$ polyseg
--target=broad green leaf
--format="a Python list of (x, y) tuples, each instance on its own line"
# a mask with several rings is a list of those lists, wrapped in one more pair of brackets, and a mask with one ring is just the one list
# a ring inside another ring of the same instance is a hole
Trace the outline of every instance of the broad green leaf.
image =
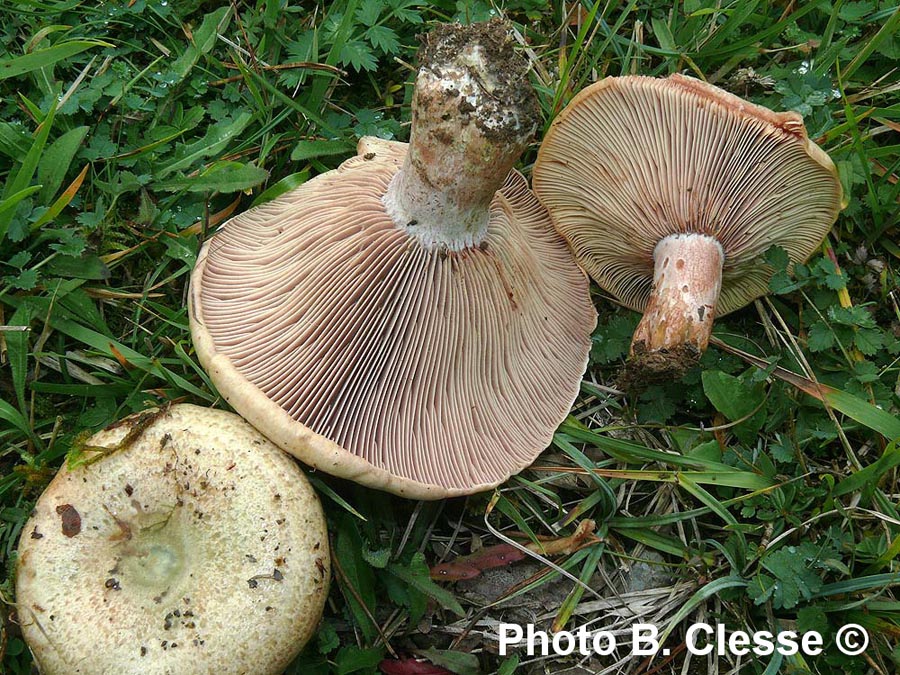
[[(780, 367), (771, 369), (772, 375), (796, 387), (808, 395), (833, 408), (871, 429), (881, 434), (891, 441), (900, 438), (900, 418), (866, 401), (848, 393), (823, 384), (814, 382), (807, 378)], [(711, 343), (733, 354), (738, 355), (749, 363), (761, 368), (771, 368), (770, 363), (759, 357), (734, 347), (713, 336)]]
[(380, 25), (378, 26), (373, 26), (366, 30), (365, 35), (369, 42), (378, 49), (387, 54), (394, 54), (400, 52), (400, 43), (395, 32), (391, 29), (385, 26)]
[(732, 421), (740, 419), (751, 413), (761, 403), (762, 395), (753, 396), (752, 388), (738, 378), (720, 371), (703, 371), (702, 378), (704, 393), (716, 409)]
[[(79, 174), (60, 196), (41, 216), (41, 217), (30, 226), (31, 230), (36, 230), (55, 219), (71, 201), (81, 186), (85, 178), (90, 167), (89, 163), (85, 165)], [(80, 219), (79, 222), (84, 222)]]
[(79, 126), (65, 133), (46, 148), (37, 169), (37, 181), (43, 185), (38, 198), (41, 203), (47, 203), (53, 198), (62, 184), (75, 154), (82, 144), (89, 130), (88, 126)]
[(854, 336), (854, 344), (861, 353), (867, 356), (873, 356), (884, 346), (884, 335), (880, 330), (872, 328), (858, 328)]
[(790, 260), (789, 255), (785, 249), (777, 245), (772, 245), (764, 252), (763, 257), (764, 261), (771, 266), (772, 266), (775, 271), (782, 271), (787, 269), (790, 264)]
[(17, 206), (22, 200), (40, 190), (41, 186), (39, 185), (35, 185), (24, 188), (4, 199), (0, 200), (0, 214), (1, 214), (10, 210)]
[(820, 385), (822, 393), (822, 399), (834, 408), (867, 427), (881, 434), (892, 441), (900, 438), (900, 418), (853, 395), (843, 391)]
[(818, 321), (810, 327), (808, 332), (807, 345), (811, 352), (819, 352), (829, 349), (834, 345), (835, 339), (834, 333), (830, 327), (822, 321)]
[(384, 3), (380, 0), (362, 0), (361, 4), (356, 14), (357, 20), (365, 26), (374, 26), (376, 23), (384, 7)]
[(155, 189), (168, 191), (209, 192), (215, 191), (225, 193), (241, 191), (258, 185), (267, 179), (268, 173), (265, 169), (235, 162), (218, 162), (196, 176), (169, 179), (154, 183)]
[(182, 147), (176, 154), (175, 160), (157, 170), (157, 178), (163, 179), (174, 171), (190, 167), (194, 163), (204, 158), (217, 155), (236, 137), (246, 128), (253, 117), (250, 113), (242, 112), (234, 120), (215, 124), (211, 127), (203, 138), (191, 144)]
[(384, 569), (390, 560), (391, 552), (390, 548), (384, 548), (374, 551), (370, 550), (367, 548), (363, 548), (362, 553), (363, 558), (368, 564), (377, 569)]
[(677, 48), (672, 34), (667, 23), (661, 17), (652, 17), (651, 20), (652, 31), (655, 36), (661, 49), (671, 53), (677, 53)]
[(762, 383), (754, 384), (720, 371), (704, 371), (701, 376), (704, 392), (716, 409), (732, 422), (742, 422), (731, 429), (743, 443), (752, 444), (755, 437), (765, 420), (765, 393)]
[(299, 161), (326, 156), (346, 154), (352, 152), (353, 148), (350, 144), (345, 141), (337, 140), (304, 140), (298, 142), (291, 154), (290, 159), (293, 161)]
[(255, 206), (266, 203), (282, 195), (304, 183), (309, 179), (309, 169), (303, 171), (291, 174), (281, 179), (277, 182), (271, 185), (254, 199), (250, 206)]
[(347, 675), (361, 671), (368, 673), (372, 673), (378, 664), (384, 657), (384, 647), (360, 648), (354, 645), (348, 645), (340, 649), (335, 659), (336, 669), (337, 675)]
[[(19, 409), (24, 415), (26, 411), (25, 387), (27, 374), (27, 361), (29, 346), (29, 331), (13, 331), (5, 331), (3, 335), (5, 339), (9, 364), (11, 370), (13, 385)], [(9, 319), (7, 326), (19, 326), (26, 327), (30, 324), (31, 316), (30, 308), (23, 307), (16, 310)]]
[(880, 458), (872, 464), (854, 473), (840, 481), (833, 490), (833, 494), (838, 496), (858, 491), (867, 487), (874, 488), (883, 475), (900, 464), (900, 449), (895, 441), (888, 446)]
[(322, 619), (317, 634), (317, 643), (319, 654), (327, 654), (340, 646), (340, 639), (334, 625), (326, 619)]
[(748, 586), (748, 593), (757, 605), (770, 600), (776, 609), (792, 609), (802, 600), (809, 600), (823, 585), (819, 571), (822, 566), (819, 560), (821, 551), (819, 547), (809, 542), (805, 542), (797, 546), (786, 546), (766, 554), (762, 561), (762, 565), (772, 576), (760, 573)]
[(417, 552), (408, 566), (395, 562), (388, 565), (387, 571), (398, 578), (403, 582), (438, 602), (443, 607), (461, 616), (465, 615), (464, 610), (451, 592), (437, 585), (430, 577), (429, 569), (425, 563), (423, 554)]
[(173, 84), (179, 82), (185, 78), (203, 55), (209, 53), (215, 44), (217, 34), (225, 31), (231, 18), (231, 6), (223, 6), (213, 11), (205, 16), (199, 28), (194, 31), (192, 42), (172, 65), (172, 69), (177, 78)]
[(373, 640), (377, 634), (376, 626), (373, 625), (370, 615), (374, 615), (376, 608), (375, 577), (372, 568), (363, 560), (361, 552), (364, 545), (358, 529), (358, 522), (346, 513), (340, 520), (335, 537), (334, 554), (335, 574), (338, 581), (342, 586), (350, 586), (343, 589), (343, 594), (357, 624), (368, 640)]
[(7, 421), (32, 440), (38, 447), (43, 446), (39, 438), (32, 430), (27, 420), (20, 411), (4, 400), (0, 398), (0, 420)]
[(46, 266), (47, 271), (52, 275), (67, 278), (73, 278), (93, 280), (104, 280), (110, 277), (109, 268), (95, 255), (88, 254), (80, 257), (66, 256), (56, 256), (49, 261)]
[[(40, 125), (33, 143), (18, 170), (8, 178), (3, 191), (3, 199), (12, 197), (29, 186), (43, 152), (55, 115), (58, 99), (54, 95), (50, 109)], [(9, 209), (0, 213), (0, 245), (5, 238), (16, 209)]]
[(0, 152), (14, 161), (21, 161), (26, 154), (32, 143), (32, 137), (24, 125), (20, 123), (0, 122)]
[(592, 362), (608, 363), (625, 356), (628, 352), (634, 332), (640, 316), (634, 312), (623, 312), (612, 318), (596, 331), (592, 337), (592, 345), (590, 355)]
[(421, 655), (427, 659), (433, 664), (447, 669), (458, 675), (478, 675), (482, 673), (477, 656), (471, 653), (451, 650), (439, 650), (432, 647), (421, 651)]
[(72, 40), (61, 42), (51, 47), (8, 59), (0, 60), (0, 80), (21, 75), (45, 67), (94, 47), (113, 47), (110, 43), (99, 40)]
[(377, 65), (377, 61), (370, 46), (360, 40), (354, 39), (350, 39), (345, 42), (342, 47), (340, 53), (340, 61), (342, 65), (351, 66), (358, 71), (372, 71), (376, 69)]

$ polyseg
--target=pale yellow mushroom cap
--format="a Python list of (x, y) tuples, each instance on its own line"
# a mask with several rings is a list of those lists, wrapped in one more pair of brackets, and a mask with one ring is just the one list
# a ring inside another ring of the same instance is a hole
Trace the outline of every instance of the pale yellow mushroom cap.
[(247, 673), (274, 675), (282, 672), (312, 635), (320, 620), (329, 585), (329, 553), (325, 521), (318, 498), (296, 463), (233, 413), (187, 405), (133, 415), (92, 437), (86, 445), (111, 449), (107, 454), (85, 453), (97, 461), (58, 473), (37, 503), (21, 537), (17, 573), (17, 612), (24, 636), (43, 675), (161, 673), (185, 675)]

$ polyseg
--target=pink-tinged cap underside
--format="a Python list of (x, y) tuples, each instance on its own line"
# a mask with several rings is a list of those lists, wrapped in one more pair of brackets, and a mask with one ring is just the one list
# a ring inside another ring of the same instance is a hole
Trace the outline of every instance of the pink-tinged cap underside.
[(205, 246), (192, 279), (192, 331), (200, 359), (228, 403), (276, 443), (309, 464), (360, 483), (412, 497), (433, 498), (486, 490), (527, 466), (548, 445), (555, 427), (565, 418), (576, 395), (586, 363), (595, 316), (584, 275), (522, 177), (514, 171), (492, 203), (489, 233), (482, 247), (451, 254), (423, 248), (389, 219), (380, 200), (407, 151), (405, 143), (360, 144), (362, 154), (275, 200), (230, 220)]
[(819, 245), (841, 210), (842, 192), (835, 167), (824, 152), (808, 139), (799, 114), (775, 113), (698, 80), (678, 75), (663, 79), (636, 76), (607, 78), (581, 91), (554, 122), (541, 147), (533, 178), (535, 191), (550, 212), (557, 229), (569, 240), (577, 257), (596, 281), (625, 305), (642, 312), (648, 299), (653, 277), (653, 249), (663, 236), (692, 232), (711, 235), (721, 243), (725, 252), (722, 291), (715, 314), (723, 315), (766, 293), (771, 272), (759, 258), (774, 243), (786, 249), (793, 263), (805, 261)]

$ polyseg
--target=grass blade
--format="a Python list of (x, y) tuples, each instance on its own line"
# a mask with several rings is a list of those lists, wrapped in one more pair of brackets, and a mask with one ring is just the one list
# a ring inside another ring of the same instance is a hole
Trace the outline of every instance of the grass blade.
[(717, 579), (703, 586), (676, 612), (659, 638), (659, 643), (662, 644), (678, 624), (683, 620), (698, 606), (703, 602), (720, 592), (729, 588), (746, 587), (748, 583), (744, 579), (734, 576), (730, 576)]
[[(883, 435), (890, 441), (900, 438), (900, 419), (868, 402), (844, 391), (816, 382), (798, 374), (776, 366), (772, 371), (773, 375), (793, 385), (805, 393), (867, 427)], [(749, 363), (766, 370), (772, 366), (768, 361), (731, 346), (715, 337), (711, 337), (711, 343), (724, 350), (741, 357)]]
[[(40, 160), (54, 120), (58, 98), (54, 95), (50, 109), (40, 124), (34, 141), (19, 169), (7, 182), (3, 192), (4, 200), (27, 188), (31, 181)], [(4, 241), (15, 212), (14, 208), (0, 212), (0, 245)]]

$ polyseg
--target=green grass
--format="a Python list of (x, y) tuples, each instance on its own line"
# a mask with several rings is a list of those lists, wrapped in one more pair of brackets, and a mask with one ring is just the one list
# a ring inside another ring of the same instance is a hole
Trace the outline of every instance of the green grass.
[[(382, 658), (418, 652), (458, 672), (558, 672), (575, 659), (498, 658), (495, 626), (523, 603), (559, 627), (630, 625), (627, 571), (642, 559), (665, 574), (643, 617), (669, 632), (674, 661), (656, 661), (661, 673), (681, 672), (683, 627), (700, 616), (736, 627), (817, 629), (829, 638), (845, 622), (863, 623), (873, 635), (867, 656), (744, 660), (740, 673), (894, 673), (898, 667), (900, 519), (897, 507), (900, 422), (900, 10), (890, 1), (733, 2), (632, 0), (591, 4), (513, 0), (497, 4), (525, 44), (547, 123), (581, 87), (604, 75), (686, 72), (777, 110), (794, 109), (837, 164), (849, 203), (819, 254), (789, 274), (777, 249), (770, 252), (773, 295), (716, 323), (716, 345), (684, 379), (628, 399), (611, 388), (638, 318), (595, 291), (600, 320), (581, 398), (539, 464), (494, 493), (443, 503), (411, 503), (316, 474), (340, 560), (322, 629), (291, 673), (372, 672)], [(68, 0), (0, 2), (0, 324), (0, 569), (2, 673), (28, 673), (31, 661), (11, 615), (16, 542), (33, 503), (79, 435), (147, 406), (178, 400), (222, 406), (192, 351), (185, 306), (186, 286), (200, 243), (223, 219), (338, 165), (366, 133), (406, 140), (416, 35), (434, 21), (486, 19), (491, 7), (481, 0), (420, 4), (409, 0), (251, 1), (232, 6), (213, 2), (148, 0), (106, 4)], [(602, 541), (564, 557), (507, 592), (508, 604), (478, 599), (471, 586), (430, 583), (426, 568), (518, 531), (532, 536), (569, 534), (584, 517), (596, 520)], [(726, 658), (709, 665), (694, 658), (694, 672), (733, 672)], [(634, 657), (612, 672), (636, 672), (643, 660)], [(536, 144), (521, 163), (528, 174)]]

